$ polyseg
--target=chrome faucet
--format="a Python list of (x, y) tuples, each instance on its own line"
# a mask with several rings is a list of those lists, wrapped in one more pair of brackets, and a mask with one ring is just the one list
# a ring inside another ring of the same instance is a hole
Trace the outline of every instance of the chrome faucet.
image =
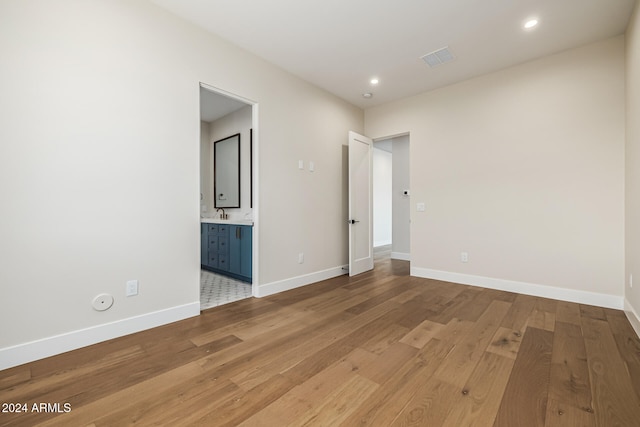
[(220, 219), (227, 219), (227, 214), (225, 214), (225, 212), (223, 208), (216, 208), (216, 213), (221, 210), (222, 212), (221, 216), (220, 214)]

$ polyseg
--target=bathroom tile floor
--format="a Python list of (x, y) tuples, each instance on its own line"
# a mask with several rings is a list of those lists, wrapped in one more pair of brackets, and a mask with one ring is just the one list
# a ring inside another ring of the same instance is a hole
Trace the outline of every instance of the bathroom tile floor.
[(236, 280), (201, 269), (200, 288), (200, 308), (203, 310), (221, 305), (243, 299), (248, 298), (252, 296), (252, 289), (251, 284)]

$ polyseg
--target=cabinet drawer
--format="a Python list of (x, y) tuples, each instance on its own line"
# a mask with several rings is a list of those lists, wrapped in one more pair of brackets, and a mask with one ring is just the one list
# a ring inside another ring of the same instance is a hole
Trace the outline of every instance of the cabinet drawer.
[(227, 255), (225, 254), (218, 254), (218, 261), (217, 268), (224, 271), (228, 271), (229, 270), (228, 259)]
[(208, 238), (208, 249), (211, 250), (217, 250), (218, 248), (218, 236), (216, 235), (209, 235)]
[(209, 251), (208, 256), (208, 266), (212, 268), (218, 268), (219, 261), (218, 257), (218, 253), (215, 251)]
[(217, 224), (217, 233), (220, 235), (228, 235), (228, 231), (229, 227), (230, 226), (226, 225)]
[(218, 244), (217, 249), (221, 252), (227, 252), (228, 244), (229, 246), (229, 241), (228, 237), (224, 236), (217, 236)]
[(207, 224), (207, 229), (208, 233), (217, 233), (218, 231), (218, 224)]

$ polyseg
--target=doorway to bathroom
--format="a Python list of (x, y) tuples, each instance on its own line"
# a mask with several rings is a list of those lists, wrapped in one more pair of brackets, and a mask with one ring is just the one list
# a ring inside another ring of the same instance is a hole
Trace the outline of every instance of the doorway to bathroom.
[(258, 209), (257, 202), (256, 162), (257, 148), (257, 104), (251, 101), (209, 85), (200, 83), (200, 218), (201, 244), (200, 305), (203, 310), (254, 296), (253, 283), (257, 283), (257, 234), (255, 229)]

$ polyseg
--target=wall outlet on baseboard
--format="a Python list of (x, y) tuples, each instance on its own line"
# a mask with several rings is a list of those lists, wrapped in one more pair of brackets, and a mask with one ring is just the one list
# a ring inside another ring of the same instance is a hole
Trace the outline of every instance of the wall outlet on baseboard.
[(468, 262), (468, 253), (466, 252), (461, 252), (460, 257), (461, 262), (465, 263)]

